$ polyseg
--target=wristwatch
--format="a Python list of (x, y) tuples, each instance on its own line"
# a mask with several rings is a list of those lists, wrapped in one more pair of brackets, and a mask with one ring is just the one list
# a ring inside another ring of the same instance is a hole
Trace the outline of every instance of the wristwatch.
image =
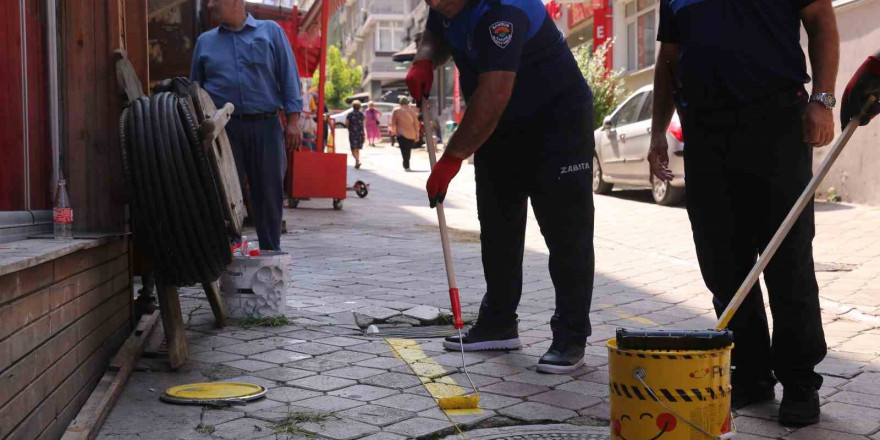
[(810, 95), (808, 102), (817, 102), (823, 105), (830, 110), (834, 108), (836, 104), (836, 99), (833, 94), (827, 93), (818, 93)]

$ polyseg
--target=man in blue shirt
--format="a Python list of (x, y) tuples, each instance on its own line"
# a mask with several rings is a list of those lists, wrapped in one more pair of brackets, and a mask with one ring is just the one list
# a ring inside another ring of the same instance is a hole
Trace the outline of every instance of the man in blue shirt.
[[(297, 148), (301, 139), (299, 118), (302, 107), (300, 80), (291, 47), (281, 27), (273, 21), (256, 20), (245, 11), (245, 0), (211, 0), (208, 4), (213, 16), (221, 22), (220, 26), (204, 33), (199, 37), (194, 52), (191, 70), (191, 80), (199, 83), (211, 96), (218, 108), (230, 101), (235, 107), (233, 118), (226, 127), (240, 179), (246, 174), (250, 187), (251, 213), (262, 250), (280, 250), (280, 239), (283, 213), (283, 182), (286, 166), (286, 150)], [(287, 123), (283, 128), (278, 115), (283, 110)]]
[[(658, 39), (661, 43), (655, 71), (652, 146), (649, 158), (654, 176), (668, 181), (666, 132), (675, 104), (684, 124), (687, 207), (701, 271), (720, 315), (811, 178), (813, 148), (827, 145), (834, 136), (833, 97), (839, 54), (839, 42), (831, 0), (661, 0)], [(772, 344), (760, 286), (756, 285), (729, 324), (735, 338), (732, 405), (736, 408), (755, 402), (773, 400), (776, 380), (785, 388), (778, 417), (786, 425), (808, 425), (819, 421), (819, 389), (823, 378), (813, 369), (827, 354), (811, 245), (815, 231), (812, 205), (805, 210), (764, 272), (773, 320)], [(801, 23), (807, 31), (813, 78), (811, 95), (803, 86), (810, 81), (800, 40)]]
[(590, 167), (594, 151), (592, 124), (592, 94), (570, 50), (541, 0), (426, 0), (431, 9), (415, 60), (407, 79), (409, 91), (418, 102), (431, 90), (434, 66), (442, 65), (452, 56), (458, 68), (467, 108), (461, 123), (429, 177), (427, 189), (431, 207), (443, 201), (448, 185), (460, 168), (462, 160), (474, 153), (483, 265), (487, 286), (477, 321), (464, 338), (449, 337), (443, 345), (449, 350), (519, 349), (516, 309), (522, 294), (524, 243), (529, 198), (550, 252), (549, 268), (556, 292), (556, 311), (551, 320), (553, 343), (539, 361), (537, 370), (549, 373), (568, 373), (583, 365), (586, 340), (591, 332), (589, 314), (594, 272), (593, 230), (593, 205)]

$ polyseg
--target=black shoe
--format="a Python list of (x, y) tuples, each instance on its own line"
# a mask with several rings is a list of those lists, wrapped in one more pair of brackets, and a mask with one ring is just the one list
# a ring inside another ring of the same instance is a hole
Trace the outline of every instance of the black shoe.
[(772, 401), (775, 399), (775, 393), (774, 384), (770, 382), (761, 381), (756, 383), (733, 385), (731, 395), (731, 410), (737, 410), (751, 404)]
[(782, 401), (779, 410), (779, 421), (781, 425), (796, 427), (811, 425), (819, 422), (820, 418), (820, 405), (818, 392), (814, 387), (793, 385), (784, 388)]
[(584, 345), (573, 343), (558, 343), (554, 341), (550, 348), (540, 359), (537, 365), (537, 372), (556, 374), (566, 374), (576, 370), (584, 365), (584, 357), (585, 349)]
[(518, 337), (518, 329), (516, 324), (505, 328), (489, 327), (485, 325), (481, 326), (477, 323), (468, 331), (461, 341), (457, 335), (445, 338), (443, 345), (446, 349), (458, 351), (463, 347), (464, 351), (499, 350), (509, 350), (521, 348), (521, 343)]

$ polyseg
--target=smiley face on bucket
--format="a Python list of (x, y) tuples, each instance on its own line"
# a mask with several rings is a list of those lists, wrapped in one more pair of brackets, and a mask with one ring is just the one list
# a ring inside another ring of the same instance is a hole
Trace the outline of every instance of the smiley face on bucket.
[[(633, 415), (623, 414), (620, 417), (613, 420), (611, 425), (613, 435), (617, 438), (624, 440), (656, 440), (661, 438), (665, 433), (673, 431), (676, 427), (677, 423), (676, 417), (669, 413), (662, 413), (656, 416), (646, 412), (637, 416)], [(627, 437), (627, 434), (633, 435), (646, 432), (651, 433), (657, 431), (656, 435), (642, 438), (642, 434), (634, 437)]]

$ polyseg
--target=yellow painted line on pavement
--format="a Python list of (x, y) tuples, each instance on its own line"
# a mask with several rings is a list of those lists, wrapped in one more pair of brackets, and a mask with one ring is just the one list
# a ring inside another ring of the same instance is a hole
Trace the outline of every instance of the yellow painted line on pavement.
[(654, 326), (658, 326), (658, 324), (649, 319), (620, 312), (613, 312), (617, 315), (624, 319), (634, 322), (646, 325)]
[[(405, 362), (419, 379), (431, 396), (437, 399), (468, 394), (470, 390), (463, 388), (450, 376), (448, 371), (425, 353), (416, 341), (408, 339), (392, 338), (386, 338), (385, 340), (393, 350), (395, 357)], [(444, 410), (449, 415), (466, 415), (481, 414), (484, 410), (478, 408), (474, 409)]]

